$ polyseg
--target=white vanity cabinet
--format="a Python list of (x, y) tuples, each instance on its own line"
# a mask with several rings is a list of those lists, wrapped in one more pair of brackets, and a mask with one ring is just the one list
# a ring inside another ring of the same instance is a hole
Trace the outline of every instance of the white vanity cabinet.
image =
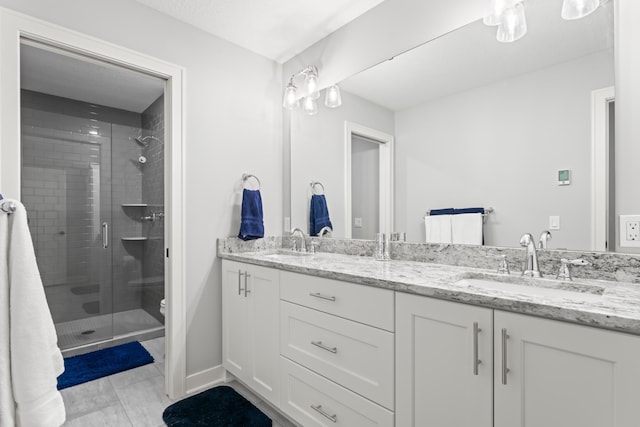
[(222, 260), (223, 362), (224, 368), (274, 405), (278, 405), (279, 397), (279, 270), (226, 260)]
[(494, 328), (495, 427), (636, 427), (640, 425), (640, 337), (632, 335), (517, 314), (495, 311)]
[(398, 426), (509, 427), (637, 427), (640, 423), (640, 337), (589, 327), (466, 305), (413, 295), (396, 293), (396, 422)]
[(493, 423), (493, 347), (492, 343), (493, 329), (493, 310), (397, 292), (396, 297), (396, 425), (404, 427), (414, 426), (463, 427), (491, 427)]
[(369, 427), (394, 425), (394, 291), (295, 273), (281, 272), (281, 326), (281, 380), (282, 388), (280, 409), (304, 426), (348, 426)]

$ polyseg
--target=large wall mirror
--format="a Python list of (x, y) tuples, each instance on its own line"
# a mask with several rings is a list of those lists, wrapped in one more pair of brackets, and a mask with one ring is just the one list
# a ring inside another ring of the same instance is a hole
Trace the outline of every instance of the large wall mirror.
[[(368, 227), (345, 216), (345, 206), (351, 203), (345, 173), (345, 122), (354, 123), (394, 136), (393, 173), (393, 231), (404, 231), (409, 242), (425, 242), (425, 212), (441, 208), (493, 207), (494, 211), (485, 218), (484, 243), (490, 246), (517, 246), (522, 233), (538, 234), (550, 228), (550, 219), (557, 218), (548, 247), (581, 250), (604, 250), (615, 247), (615, 215), (613, 211), (614, 131), (614, 1), (606, 2), (592, 14), (580, 20), (566, 21), (560, 17), (561, 0), (539, 0), (525, 3), (528, 33), (515, 43), (499, 43), (494, 28), (477, 21), (341, 81), (343, 104), (339, 109), (321, 108), (316, 116), (305, 116), (298, 111), (291, 113), (291, 225), (302, 226), (308, 222), (309, 181), (322, 181), (336, 237), (351, 237), (344, 230)], [(570, 184), (560, 185), (558, 171), (570, 170)], [(598, 132), (595, 148), (591, 137)]]

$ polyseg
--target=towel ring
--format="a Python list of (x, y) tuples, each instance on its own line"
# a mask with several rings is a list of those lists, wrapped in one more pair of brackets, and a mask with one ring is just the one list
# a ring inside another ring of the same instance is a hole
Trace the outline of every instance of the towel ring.
[(242, 176), (242, 185), (246, 190), (246, 185), (247, 181), (251, 178), (255, 179), (258, 185), (258, 191), (261, 187), (261, 183), (260, 181), (255, 175), (244, 173)]
[(1, 211), (9, 214), (14, 212), (17, 208), (17, 206), (15, 202), (11, 201), (4, 201), (0, 203), (0, 209)]
[[(311, 190), (314, 195), (324, 194), (326, 192), (322, 183), (317, 181), (311, 181), (310, 184)], [(316, 186), (320, 186), (322, 189), (322, 193), (316, 193)]]

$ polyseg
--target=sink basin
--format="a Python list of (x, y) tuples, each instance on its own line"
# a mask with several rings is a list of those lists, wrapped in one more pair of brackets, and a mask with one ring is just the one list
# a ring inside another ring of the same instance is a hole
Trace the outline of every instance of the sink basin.
[(544, 297), (563, 297), (582, 300), (587, 299), (599, 299), (603, 295), (605, 288), (597, 285), (579, 282), (539, 278), (531, 278), (518, 275), (502, 275), (482, 273), (465, 273), (457, 277), (455, 284), (459, 286), (480, 289), (487, 289), (513, 293)]
[(307, 258), (316, 254), (309, 252), (303, 252), (295, 251), (288, 249), (279, 249), (263, 256), (274, 259), (298, 258)]

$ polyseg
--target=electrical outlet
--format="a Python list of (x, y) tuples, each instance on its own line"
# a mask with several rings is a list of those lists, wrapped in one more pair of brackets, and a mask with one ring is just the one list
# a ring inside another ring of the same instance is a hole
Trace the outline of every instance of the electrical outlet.
[(620, 215), (619, 219), (620, 239), (620, 247), (640, 247), (640, 215)]
[(354, 227), (357, 228), (362, 228), (363, 224), (362, 218), (358, 217), (355, 217), (354, 220)]
[(549, 219), (549, 229), (552, 230), (560, 230), (560, 216), (550, 216)]

